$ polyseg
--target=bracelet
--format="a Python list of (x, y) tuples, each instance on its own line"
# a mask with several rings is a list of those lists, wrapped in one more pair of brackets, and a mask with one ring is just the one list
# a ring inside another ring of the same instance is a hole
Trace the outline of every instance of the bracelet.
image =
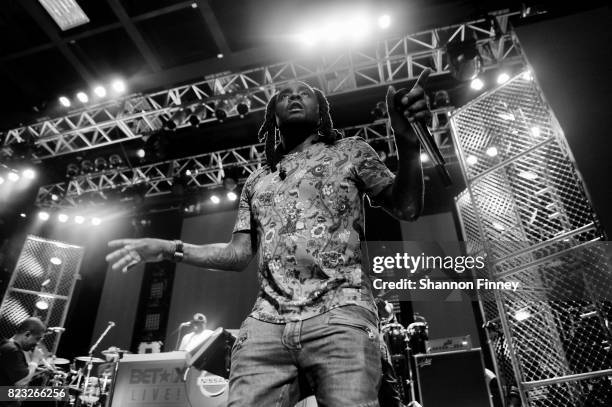
[(180, 240), (174, 240), (175, 248), (175, 249), (172, 255), (172, 261), (176, 262), (180, 262), (184, 259), (183, 242)]

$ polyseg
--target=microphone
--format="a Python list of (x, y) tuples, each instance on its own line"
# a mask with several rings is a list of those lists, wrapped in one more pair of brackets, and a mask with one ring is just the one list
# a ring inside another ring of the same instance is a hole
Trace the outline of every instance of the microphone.
[(180, 324), (181, 327), (188, 326), (192, 325), (192, 322), (190, 321), (186, 321), (188, 322), (184, 322)]
[(64, 332), (66, 329), (63, 327), (48, 327), (47, 330), (49, 332)]
[(114, 327), (116, 325), (115, 322), (111, 321), (108, 322), (108, 323), (110, 327)]
[(287, 173), (286, 169), (281, 166), (280, 168), (279, 166), (279, 176), (282, 181), (284, 181), (286, 179)]

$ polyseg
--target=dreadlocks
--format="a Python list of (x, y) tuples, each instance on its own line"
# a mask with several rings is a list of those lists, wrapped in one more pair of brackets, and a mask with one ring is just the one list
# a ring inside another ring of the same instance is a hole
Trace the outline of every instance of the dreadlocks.
[[(267, 104), (264, 121), (258, 132), (258, 137), (260, 142), (265, 140), (265, 148), (266, 160), (272, 172), (276, 171), (276, 166), (282, 155), (282, 146), (277, 147), (277, 143), (276, 136), (277, 126), (275, 114), (277, 98), (278, 94), (275, 94)], [(333, 128), (333, 123), (331, 118), (329, 102), (319, 89), (313, 88), (314, 93), (317, 99), (319, 108), (319, 117), (320, 123), (316, 130), (319, 135), (319, 140), (329, 145), (333, 144), (342, 135), (339, 131)]]

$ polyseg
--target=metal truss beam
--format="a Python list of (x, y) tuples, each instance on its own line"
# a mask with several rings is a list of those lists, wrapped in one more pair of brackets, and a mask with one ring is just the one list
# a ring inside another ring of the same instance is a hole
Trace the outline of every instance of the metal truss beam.
[[(144, 198), (172, 194), (173, 186), (180, 181), (184, 187), (196, 189), (220, 187), (227, 171), (234, 168), (243, 170), (246, 176), (260, 167), (265, 160), (265, 145), (261, 143), (213, 152), (200, 155), (172, 160), (131, 168), (122, 168), (76, 177), (68, 181), (42, 186), (38, 192), (36, 204), (41, 207), (75, 207), (83, 204), (82, 199), (91, 195), (106, 196), (116, 194), (119, 198), (132, 188), (139, 188)], [(387, 156), (396, 156), (392, 131), (386, 118), (371, 123), (342, 129), (346, 137), (357, 136), (361, 137), (371, 144), (378, 151), (384, 151)], [(433, 111), (432, 133), (446, 161), (456, 161), (448, 132), (448, 125), (440, 125), (440, 117), (447, 115), (453, 108), (447, 107)], [(53, 195), (57, 195), (58, 201), (51, 200)]]
[[(430, 30), (398, 38), (379, 41), (358, 50), (348, 50), (330, 55), (319, 55), (306, 61), (291, 61), (230, 74), (224, 74), (201, 81), (153, 93), (131, 95), (120, 101), (113, 101), (73, 112), (65, 116), (10, 130), (6, 134), (4, 146), (22, 142), (34, 144), (34, 159), (45, 159), (131, 140), (161, 129), (165, 121), (182, 108), (223, 100), (235, 100), (237, 96), (250, 98), (250, 111), (263, 110), (279, 85), (292, 80), (310, 81), (328, 95), (335, 95), (415, 79), (422, 70), (428, 67), (433, 70), (433, 75), (447, 75), (449, 71), (441, 38), (457, 39), (476, 38), (479, 45), (491, 51), (484, 58), (485, 69), (495, 67), (502, 62), (506, 65), (523, 63), (520, 53), (508, 32), (495, 32), (489, 21), (482, 19), (462, 24)], [(235, 102), (233, 106), (228, 116), (236, 116)], [(188, 123), (179, 123), (178, 128), (188, 126)], [(202, 122), (216, 120), (209, 117)], [(210, 106), (205, 105), (210, 112), (214, 109)]]

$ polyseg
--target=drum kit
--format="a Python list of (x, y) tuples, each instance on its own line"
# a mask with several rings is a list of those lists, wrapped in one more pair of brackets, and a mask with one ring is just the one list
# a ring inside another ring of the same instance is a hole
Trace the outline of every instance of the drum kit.
[(425, 318), (417, 314), (414, 315), (414, 322), (405, 327), (397, 321), (391, 307), (390, 311), (386, 317), (381, 317), (381, 332), (387, 352), (386, 358), (393, 367), (396, 375), (402, 384), (399, 389), (401, 398), (406, 402), (415, 402), (417, 390), (416, 387), (416, 367), (414, 361), (414, 355), (426, 353), (426, 342), (428, 339), (428, 325)]
[(63, 388), (68, 390), (68, 397), (57, 401), (56, 406), (80, 406), (97, 407), (104, 406), (110, 394), (116, 366), (121, 354), (131, 353), (116, 347), (111, 347), (101, 352), (107, 360), (91, 356), (79, 356), (74, 358), (72, 362), (68, 359), (47, 355), (40, 363), (36, 378), (30, 385), (45, 386)]

